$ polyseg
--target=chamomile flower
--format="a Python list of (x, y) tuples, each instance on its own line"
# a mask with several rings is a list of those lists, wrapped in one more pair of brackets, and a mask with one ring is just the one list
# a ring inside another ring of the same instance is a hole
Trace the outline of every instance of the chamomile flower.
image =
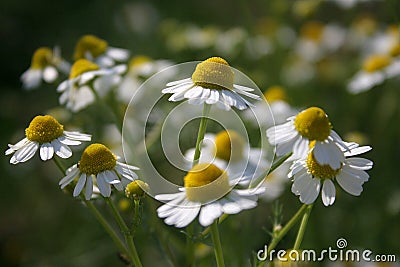
[(72, 154), (72, 150), (67, 146), (72, 145), (80, 145), (82, 141), (90, 141), (91, 137), (90, 135), (77, 132), (64, 131), (64, 126), (59, 123), (55, 118), (49, 115), (37, 116), (30, 122), (29, 126), (25, 131), (26, 137), (14, 145), (8, 145), (9, 149), (5, 152), (6, 156), (14, 153), (10, 160), (10, 163), (15, 164), (25, 162), (33, 157), (39, 148), (40, 154), (40, 158), (44, 161), (51, 159), (55, 153), (58, 156), (62, 158), (69, 158)]
[(126, 65), (121, 64), (108, 69), (102, 68), (98, 65), (85, 59), (79, 59), (72, 65), (68, 80), (63, 81), (58, 87), (57, 91), (62, 93), (59, 99), (60, 104), (66, 104), (67, 107), (74, 112), (76, 112), (86, 107), (95, 101), (96, 94), (100, 97), (102, 97), (108, 93), (110, 89), (121, 81), (121, 76), (126, 70)]
[(332, 127), (327, 115), (321, 108), (315, 107), (311, 107), (293, 116), (288, 118), (286, 123), (272, 127), (267, 130), (267, 134), (269, 141), (272, 145), (276, 145), (276, 155), (281, 156), (293, 151), (292, 159), (300, 159), (306, 157), (309, 150), (309, 145), (310, 141), (315, 141), (314, 155), (318, 163), (324, 165), (328, 165), (334, 169), (339, 169), (344, 159), (344, 157), (340, 147), (346, 147), (346, 146), (338, 134), (331, 129)]
[(368, 90), (377, 85), (382, 84), (386, 80), (398, 76), (400, 73), (400, 60), (384, 54), (376, 54), (370, 56), (365, 60), (363, 64), (363, 68), (353, 76), (348, 85), (348, 91), (355, 94), (363, 92)]
[(43, 81), (47, 83), (52, 83), (57, 79), (59, 75), (59, 71), (65, 73), (69, 72), (70, 65), (66, 61), (61, 58), (59, 49), (57, 48), (51, 49), (47, 47), (40, 47), (33, 54), (30, 68), (22, 74), (21, 79), (24, 88), (29, 89), (33, 89), (39, 87)]
[[(216, 134), (207, 133), (204, 138), (199, 161), (201, 163), (212, 163), (221, 169), (225, 170), (230, 177), (242, 176), (243, 178), (239, 183), (247, 183), (253, 178), (258, 177), (268, 166), (268, 162), (264, 157), (262, 150), (259, 148), (252, 148), (247, 145), (244, 138), (236, 131), (230, 129), (221, 131)], [(189, 165), (191, 166), (195, 151), (195, 149), (191, 148), (185, 153), (185, 157), (187, 160)]]
[(119, 162), (117, 156), (112, 153), (107, 147), (101, 144), (90, 144), (84, 151), (79, 162), (68, 169), (65, 177), (60, 180), (59, 184), (62, 189), (72, 182), (77, 178), (78, 179), (73, 192), (74, 197), (79, 196), (85, 186), (84, 196), (88, 201), (92, 196), (95, 181), (102, 196), (106, 197), (110, 197), (111, 193), (111, 185), (113, 185), (117, 190), (122, 191), (126, 185), (138, 178), (136, 174), (132, 171), (140, 169), (137, 167)]
[(197, 105), (205, 103), (206, 104), (215, 104), (220, 108), (226, 110), (230, 110), (232, 106), (240, 110), (243, 110), (253, 105), (240, 95), (241, 94), (253, 99), (259, 99), (259, 96), (251, 93), (254, 89), (234, 84), (234, 73), (226, 60), (218, 57), (211, 57), (197, 65), (195, 70), (190, 78), (167, 83), (167, 88), (163, 89), (161, 93), (171, 93), (172, 95), (168, 100), (173, 102), (180, 101), (184, 99), (188, 99), (188, 103)]
[(373, 162), (367, 159), (356, 157), (352, 157), (369, 151), (372, 147), (366, 146), (361, 147), (355, 143), (347, 143), (348, 151), (342, 152), (346, 158), (338, 169), (332, 169), (329, 165), (321, 164), (316, 161), (314, 152), (316, 143), (312, 143), (310, 151), (306, 159), (295, 161), (291, 167), (291, 170), (288, 176), (293, 177), (292, 192), (299, 196), (301, 203), (310, 204), (314, 202), (322, 190), (322, 200), (325, 206), (333, 205), (336, 195), (335, 181), (348, 193), (355, 196), (359, 196), (363, 190), (362, 185), (369, 179), (369, 175), (365, 172), (373, 167)]
[(75, 61), (81, 59), (87, 59), (93, 62), (102, 67), (111, 67), (115, 65), (119, 62), (125, 62), (129, 57), (129, 51), (125, 49), (110, 47), (106, 41), (97, 37), (93, 35), (83, 35), (78, 41), (75, 48), (74, 57)]
[(155, 198), (160, 201), (165, 201), (167, 203), (157, 209), (158, 216), (164, 219), (165, 223), (180, 228), (187, 226), (199, 215), (199, 221), (202, 226), (206, 227), (213, 223), (214, 220), (218, 218), (223, 214), (236, 214), (244, 210), (253, 208), (257, 206), (257, 195), (263, 193), (265, 188), (251, 189), (230, 189), (235, 184), (229, 178), (227, 173), (212, 164), (206, 163), (202, 163), (194, 166), (184, 178), (184, 188), (181, 188), (181, 192), (170, 194), (164, 194), (156, 195)]

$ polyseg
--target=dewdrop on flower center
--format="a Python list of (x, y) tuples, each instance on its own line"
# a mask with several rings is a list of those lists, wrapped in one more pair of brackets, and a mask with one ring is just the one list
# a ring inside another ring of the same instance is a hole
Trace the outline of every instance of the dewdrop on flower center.
[(229, 160), (235, 161), (239, 160), (243, 157), (244, 141), (243, 139), (237, 132), (230, 130), (226, 131), (222, 131), (218, 133), (215, 137), (215, 153), (216, 157), (222, 159), (226, 161), (231, 161)]
[(317, 107), (311, 107), (299, 113), (296, 117), (294, 121), (294, 125), (297, 131), (304, 137), (311, 140), (323, 141), (327, 139), (330, 134), (331, 130), (331, 124), (325, 112), (321, 109)]
[(75, 60), (82, 59), (80, 58), (85, 58), (87, 52), (91, 52), (90, 53), (93, 57), (97, 57), (102, 54), (106, 51), (108, 47), (108, 43), (104, 40), (97, 37), (93, 35), (84, 35), (84, 36), (80, 38), (75, 48), (74, 57)]
[(373, 55), (369, 57), (368, 57), (363, 64), (363, 70), (367, 72), (374, 72), (382, 69), (389, 65), (391, 63), (391, 59), (389, 56), (385, 55)]
[(98, 70), (100, 69), (98, 65), (89, 61), (85, 59), (79, 59), (72, 65), (69, 78), (72, 79), (77, 77), (80, 75), (89, 71), (93, 71)]
[(27, 139), (31, 141), (35, 141), (41, 144), (48, 143), (59, 137), (63, 135), (63, 126), (53, 117), (49, 115), (43, 116), (36, 116), (30, 123), (28, 128), (26, 128), (25, 132)]
[(107, 170), (113, 170), (116, 165), (117, 160), (115, 155), (105, 146), (101, 144), (92, 144), (86, 148), (83, 153), (78, 165), (81, 172), (90, 175), (97, 175), (97, 174)]
[(188, 173), (184, 178), (184, 186), (186, 191), (186, 195), (187, 199), (191, 201), (205, 203), (210, 201), (215, 200), (223, 196), (228, 193), (230, 189), (228, 175), (223, 171), (214, 165), (207, 163), (202, 163), (194, 166)]
[(34, 69), (43, 69), (51, 63), (51, 58), (52, 60), (53, 53), (51, 49), (46, 47), (41, 47), (35, 51), (33, 57), (32, 55), (31, 68)]
[(195, 70), (192, 75), (192, 80), (195, 85), (205, 88), (221, 90), (226, 90), (224, 89), (232, 90), (233, 88), (234, 74), (226, 60), (219, 57), (211, 57), (197, 65)]

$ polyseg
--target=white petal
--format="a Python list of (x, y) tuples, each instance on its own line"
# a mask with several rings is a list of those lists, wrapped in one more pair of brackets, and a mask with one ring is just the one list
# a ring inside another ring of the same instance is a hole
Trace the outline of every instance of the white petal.
[(81, 143), (80, 141), (68, 139), (68, 138), (64, 136), (60, 136), (62, 137), (57, 138), (59, 142), (60, 142), (65, 145), (69, 146), (70, 145), (80, 145)]
[(320, 180), (315, 178), (312, 178), (311, 181), (307, 187), (300, 196), (300, 201), (306, 204), (310, 204), (314, 202), (317, 198), (320, 191)]
[(185, 194), (183, 191), (183, 193), (179, 193), (165, 194), (160, 194), (155, 196), (155, 199), (161, 201), (169, 201), (175, 199), (179, 196), (181, 197), (183, 196), (184, 198)]
[(362, 180), (352, 175), (345, 172), (342, 172), (337, 175), (336, 179), (339, 184), (344, 190), (350, 194), (355, 196), (359, 196), (363, 190), (362, 186), (363, 182)]
[(79, 132), (73, 131), (75, 132), (67, 131), (62, 132), (64, 133), (65, 137), (69, 139), (69, 140), (84, 141), (91, 141), (91, 135), (87, 134), (84, 134)]
[(240, 212), (241, 211), (241, 207), (227, 196), (220, 200), (219, 201), (222, 207), (222, 211), (227, 214), (236, 214)]
[(86, 174), (82, 173), (75, 187), (73, 192), (73, 196), (75, 197), (79, 196), (79, 195), (83, 189), (84, 186), (86, 182)]
[(25, 146), (21, 148), (17, 151), (15, 153), (10, 160), (10, 163), (15, 164), (22, 162), (25, 162), (33, 157), (37, 150), (39, 146), (40, 145), (36, 142), (30, 141)]
[(59, 185), (61, 186), (61, 190), (62, 189), (74, 180), (79, 173), (80, 171), (78, 167), (77, 169), (77, 165), (75, 165), (70, 168), (69, 167), (69, 172), (67, 172), (67, 175), (60, 180)]
[(373, 162), (370, 160), (362, 158), (354, 157), (355, 158), (350, 158), (346, 159), (346, 165), (347, 163), (350, 167), (355, 168), (361, 170), (368, 170), (372, 168), (373, 166)]
[(93, 180), (92, 175), (88, 175), (86, 179), (87, 179), (86, 183), (85, 194), (85, 199), (88, 200), (90, 199), (93, 193)]
[(40, 146), (40, 156), (43, 161), (45, 161), (51, 159), (53, 157), (54, 151), (53, 146), (49, 143), (45, 143)]
[(344, 154), (341, 150), (335, 143), (331, 142), (319, 142), (317, 141), (314, 148), (312, 153), (313, 153), (316, 160), (320, 165), (329, 165), (332, 169), (336, 170), (340, 168), (341, 167), (341, 163), (344, 162), (345, 158)]
[(173, 86), (184, 83), (190, 82), (192, 81), (191, 78), (186, 78), (184, 79), (175, 81), (167, 83), (166, 86), (168, 87)]
[(210, 225), (214, 222), (215, 219), (219, 218), (222, 214), (222, 208), (219, 202), (217, 201), (215, 202), (214, 202), (204, 205), (201, 209), (199, 217), (199, 221), (202, 226), (206, 227)]
[(47, 83), (51, 83), (55, 81), (58, 77), (58, 73), (57, 69), (51, 66), (49, 66), (45, 68), (43, 72), (43, 80), (47, 82)]
[(72, 152), (70, 148), (62, 143), (56, 139), (52, 141), (51, 144), (53, 147), (55, 151), (56, 155), (62, 158), (68, 158), (72, 156)]
[(333, 204), (335, 200), (336, 189), (333, 183), (330, 179), (325, 179), (322, 189), (322, 199), (325, 206), (328, 206)]
[(128, 59), (130, 54), (129, 50), (124, 49), (120, 48), (109, 47), (106, 52), (108, 56), (114, 59), (115, 60), (120, 61), (124, 61)]
[(21, 148), (25, 146), (29, 143), (33, 141), (27, 140), (29, 139), (25, 138), (23, 139), (14, 145), (8, 144), (9, 149), (5, 152), (5, 155), (8, 155), (13, 153)]
[(98, 176), (102, 176), (105, 181), (110, 184), (113, 184), (120, 183), (119, 177), (118, 177), (114, 171), (106, 170), (96, 175)]
[(97, 176), (97, 184), (101, 194), (105, 197), (110, 197), (111, 193), (111, 189), (110, 184), (107, 183), (102, 176)]
[(360, 147), (356, 147), (350, 150), (349, 152), (345, 152), (345, 156), (348, 157), (357, 155), (365, 153), (371, 150), (372, 148), (369, 146), (364, 146)]

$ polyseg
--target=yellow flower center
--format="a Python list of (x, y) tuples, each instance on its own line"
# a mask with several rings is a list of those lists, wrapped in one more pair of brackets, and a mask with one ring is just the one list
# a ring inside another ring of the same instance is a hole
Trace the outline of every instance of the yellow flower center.
[(331, 128), (331, 124), (329, 121), (328, 117), (325, 112), (321, 109), (317, 107), (311, 107), (299, 113), (296, 117), (294, 121), (294, 125), (299, 134), (306, 138), (310, 140), (314, 140), (323, 141), (330, 135)]
[(97, 37), (93, 35), (83, 35), (79, 40), (76, 45), (74, 55), (74, 59), (77, 60), (83, 58), (85, 58), (87, 52), (91, 52), (89, 53), (95, 58), (102, 54), (106, 51), (108, 47), (108, 43), (104, 40)]
[(329, 165), (320, 165), (316, 160), (312, 151), (308, 155), (306, 162), (308, 171), (309, 171), (312, 176), (317, 178), (324, 179), (333, 179), (339, 173), (340, 169), (340, 168), (336, 170), (332, 169)]
[(151, 59), (149, 57), (141, 55), (140, 55), (132, 58), (129, 63), (129, 68), (132, 69), (143, 64), (151, 61)]
[(186, 195), (189, 200), (199, 202), (205, 203), (209, 201), (215, 200), (223, 196), (230, 190), (228, 178), (227, 174), (223, 171), (214, 165), (206, 163), (202, 163), (194, 166), (188, 173), (184, 178), (184, 184), (186, 191)]
[(79, 162), (79, 168), (82, 173), (86, 173), (88, 175), (92, 175), (92, 174), (96, 175), (101, 172), (108, 170), (113, 170), (116, 165), (116, 156), (105, 146), (101, 144), (92, 144), (85, 149)]
[(41, 144), (50, 142), (55, 139), (63, 135), (63, 126), (53, 117), (49, 115), (43, 116), (37, 116), (30, 122), (29, 126), (25, 131), (26, 136), (29, 140), (37, 142)]
[(374, 72), (382, 69), (389, 65), (391, 63), (391, 59), (389, 56), (385, 55), (380, 55), (376, 54), (378, 55), (373, 55), (367, 58), (363, 64), (363, 67), (364, 71), (369, 72)]
[(216, 157), (228, 161), (230, 160), (235, 161), (240, 160), (243, 156), (244, 142), (243, 138), (235, 131), (231, 130), (223, 131), (218, 133), (215, 137), (215, 149)]
[(282, 86), (270, 86), (264, 93), (264, 97), (266, 98), (267, 102), (271, 103), (277, 101), (287, 101), (287, 96)]
[(125, 194), (127, 198), (134, 199), (139, 199), (145, 196), (145, 192), (149, 191), (149, 188), (148, 184), (140, 180), (136, 180), (128, 184), (125, 190)]
[(397, 42), (396, 44), (391, 47), (389, 52), (392, 57), (395, 57), (400, 56), (400, 42)]
[(32, 69), (43, 69), (50, 64), (51, 64), (53, 53), (51, 49), (47, 47), (41, 47), (35, 51), (32, 57), (31, 66)]
[(226, 60), (219, 57), (211, 57), (197, 65), (195, 70), (192, 75), (192, 81), (197, 85), (205, 88), (221, 90), (227, 89), (232, 90), (233, 88), (234, 74)]
[(99, 66), (85, 59), (79, 59), (72, 65), (69, 78), (71, 79), (75, 78), (84, 73), (90, 71), (99, 70)]
[(312, 21), (307, 23), (301, 28), (301, 36), (302, 36), (313, 41), (318, 42), (321, 40), (324, 28), (323, 24), (319, 23), (321, 22)]

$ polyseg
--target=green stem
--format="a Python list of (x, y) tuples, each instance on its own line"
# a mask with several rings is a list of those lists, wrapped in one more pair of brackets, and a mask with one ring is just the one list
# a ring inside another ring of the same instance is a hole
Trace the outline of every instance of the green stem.
[[(127, 254), (128, 254), (128, 252), (125, 246), (121, 240), (99, 211), (93, 204), (93, 203), (85, 199), (85, 198), (82, 193), (81, 195), (80, 193), (80, 197), (95, 217), (103, 227), (104, 229), (109, 235), (114, 242), (115, 244), (122, 253)], [(64, 176), (66, 171), (64, 167), (61, 163), (58, 158), (54, 157), (53, 156), (53, 160), (61, 172), (62, 172)]]
[(309, 204), (311, 205), (307, 205), (307, 207), (302, 219), (297, 236), (295, 242), (293, 249), (297, 251), (300, 247), (306, 228), (310, 215), (313, 205), (314, 204)]
[(215, 220), (211, 226), (211, 230), (212, 240), (214, 244), (214, 249), (215, 257), (217, 262), (217, 266), (219, 267), (223, 267), (225, 266), (224, 261), (221, 243), (220, 240), (219, 232), (218, 227), (218, 220)]
[[(279, 232), (276, 236), (275, 235), (268, 246), (267, 252), (267, 256), (277, 245), (280, 241), (287, 233), (297, 222), (305, 211), (307, 209), (308, 205), (304, 204), (289, 221)], [(260, 267), (262, 267), (264, 265), (262, 260), (257, 266)]]
[[(201, 237), (204, 238), (209, 234), (211, 227), (210, 225), (209, 227), (205, 228), (201, 233)], [(218, 224), (221, 224), (229, 215), (230, 214), (225, 214), (225, 213), (221, 215), (218, 220)]]
[(205, 104), (204, 105), (202, 115), (199, 127), (197, 139), (196, 144), (194, 157), (193, 162), (193, 166), (198, 163), (200, 157), (201, 151), (201, 144), (204, 138), (204, 134), (205, 135), (208, 118), (209, 110), (210, 112), (211, 105)]
[(106, 204), (110, 207), (111, 211), (125, 238), (125, 240), (128, 245), (129, 250), (129, 254), (133, 263), (136, 267), (142, 267), (141, 261), (140, 260), (135, 246), (133, 240), (133, 235), (124, 221), (118, 210), (115, 206), (114, 204), (109, 197), (106, 197), (105, 200)]
[(99, 222), (103, 227), (105, 231), (109, 234), (111, 238), (121, 252), (128, 255), (129, 254), (125, 246), (121, 240), (117, 235), (115, 232), (105, 219), (94, 205), (90, 201), (86, 200), (84, 196), (81, 194), (80, 196), (82, 200), (93, 214)]
[[(201, 144), (204, 138), (204, 137), (206, 130), (208, 118), (208, 115), (210, 111), (212, 105), (204, 104), (203, 108), (202, 115), (199, 127), (197, 139), (196, 141), (195, 152), (192, 165), (193, 166), (197, 164), (199, 160), (201, 152)], [(192, 239), (194, 232), (193, 225), (191, 224), (186, 227), (187, 238), (186, 236), (186, 254), (187, 266), (194, 266), (194, 243)]]

